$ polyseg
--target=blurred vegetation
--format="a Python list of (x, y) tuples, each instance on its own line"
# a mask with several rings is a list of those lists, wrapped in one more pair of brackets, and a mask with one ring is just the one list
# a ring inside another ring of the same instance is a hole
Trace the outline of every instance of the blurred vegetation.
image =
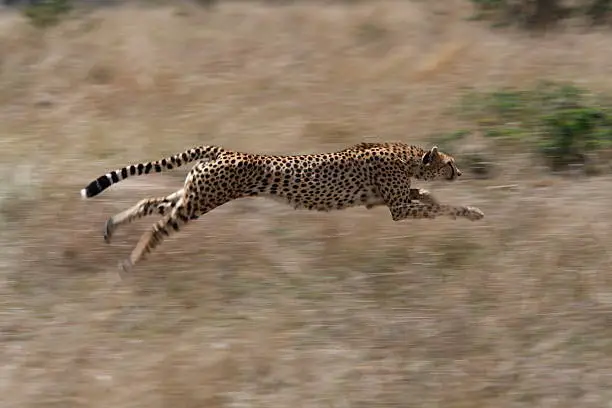
[(30, 2), (23, 10), (24, 15), (28, 18), (33, 26), (40, 28), (48, 27), (56, 24), (60, 21), (61, 17), (65, 15), (72, 10), (73, 5), (71, 0), (40, 0), (35, 2)]
[[(495, 25), (517, 25), (527, 28), (539, 28), (548, 26), (570, 17), (584, 17), (592, 24), (603, 24), (609, 21), (610, 11), (612, 7), (612, 0), (578, 0), (569, 4), (561, 0), (470, 0), (476, 8), (475, 19), (489, 19), (495, 21)], [(28, 17), (34, 26), (44, 28), (55, 24), (79, 2), (72, 0), (38, 0), (27, 2), (23, 9), (24, 14)], [(194, 2), (208, 8), (217, 4), (221, 0), (194, 0)], [(273, 3), (285, 4), (290, 2), (285, 0), (268, 0)], [(13, 0), (4, 2), (8, 5), (26, 3)]]
[(476, 9), (475, 19), (493, 19), (497, 25), (517, 25), (527, 28), (539, 28), (546, 27), (571, 17), (584, 17), (592, 24), (596, 25), (603, 24), (609, 21), (612, 0), (578, 0), (570, 3), (560, 0), (471, 0)]
[[(572, 165), (588, 165), (593, 156), (612, 147), (612, 120), (610, 99), (600, 95), (595, 95), (572, 84), (546, 82), (542, 82), (530, 89), (516, 89), (508, 88), (487, 92), (470, 92), (463, 97), (458, 110), (460, 116), (473, 122), (483, 136), (501, 142), (525, 147), (543, 157), (548, 166), (554, 170), (563, 170)], [(448, 135), (444, 140), (449, 141), (460, 140), (470, 132), (462, 130)]]
[[(562, 170), (575, 165), (588, 165), (593, 155), (612, 147), (612, 119), (610, 115), (610, 101), (604, 97), (594, 95), (572, 84), (543, 82), (530, 89), (501, 89), (488, 92), (471, 92), (464, 97), (460, 105), (459, 114), (470, 121), (485, 137), (506, 143), (510, 142), (523, 146), (545, 158), (546, 164), (555, 171)], [(510, 23), (519, 23), (526, 27), (533, 27), (557, 21), (567, 17), (580, 15), (587, 16), (594, 24), (606, 21), (612, 0), (576, 1), (571, 6), (557, 0), (471, 0), (481, 17), (488, 16)], [(55, 24), (71, 11), (76, 3), (72, 0), (39, 0), (28, 4), (22, 10), (34, 26), (44, 28)], [(471, 131), (463, 129), (435, 137), (437, 143), (442, 145), (462, 140)], [(377, 38), (385, 34), (385, 30), (374, 25), (364, 25), (360, 35), (366, 38)], [(489, 173), (488, 163), (475, 156), (473, 166), (476, 172)], [(201, 5), (210, 6), (218, 2), (211, 0), (196, 0)]]

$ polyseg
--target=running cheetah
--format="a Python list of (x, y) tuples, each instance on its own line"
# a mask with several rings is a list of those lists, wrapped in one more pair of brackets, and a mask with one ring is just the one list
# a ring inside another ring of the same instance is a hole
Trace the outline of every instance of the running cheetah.
[(434, 218), (438, 216), (463, 217), (473, 221), (482, 219), (485, 215), (477, 207), (442, 205), (426, 190), (411, 188), (411, 177), (420, 180), (445, 179), (451, 181), (462, 175), (453, 157), (440, 151), (436, 145), (429, 150), (397, 142), (383, 143), (362, 143), (331, 153), (278, 156), (234, 152), (218, 146), (200, 146), (158, 161), (131, 165), (102, 175), (81, 190), (83, 199), (96, 196), (112, 185), (131, 176), (172, 169), (191, 162), (197, 161), (188, 174), (182, 188), (165, 197), (143, 199), (132, 207), (109, 218), (105, 225), (104, 238), (107, 244), (118, 227), (153, 213), (163, 216), (148, 232), (144, 233), (129, 257), (120, 264), (122, 274), (131, 270), (135, 264), (157, 247), (165, 237), (177, 231), (189, 222), (234, 199), (251, 196), (268, 196), (297, 208), (320, 211), (339, 210), (356, 206), (364, 206), (368, 209), (383, 205), (387, 206), (394, 221), (410, 218)]

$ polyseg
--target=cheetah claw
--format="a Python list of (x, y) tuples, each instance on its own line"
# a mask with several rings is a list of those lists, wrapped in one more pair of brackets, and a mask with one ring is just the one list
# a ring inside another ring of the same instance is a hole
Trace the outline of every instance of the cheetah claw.
[(114, 224), (111, 217), (106, 221), (104, 231), (104, 241), (108, 244), (110, 243), (114, 228)]

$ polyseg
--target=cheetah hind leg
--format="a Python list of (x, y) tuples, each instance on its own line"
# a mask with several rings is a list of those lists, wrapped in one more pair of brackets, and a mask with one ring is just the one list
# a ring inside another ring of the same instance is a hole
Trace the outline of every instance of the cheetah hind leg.
[(122, 225), (128, 224), (140, 218), (156, 213), (163, 216), (169, 213), (171, 209), (175, 207), (177, 202), (184, 195), (184, 189), (181, 189), (165, 197), (160, 197), (143, 199), (133, 206), (111, 217), (106, 221), (104, 231), (104, 239), (106, 243), (110, 243), (112, 237), (117, 228)]
[(151, 229), (143, 234), (128, 258), (120, 262), (119, 269), (121, 277), (125, 278), (128, 273), (133, 269), (134, 265), (144, 258), (159, 245), (165, 238), (178, 231), (194, 217), (186, 213), (186, 208), (182, 206), (173, 209), (171, 213), (166, 215), (159, 221), (153, 225)]
[(159, 246), (164, 239), (177, 232), (186, 224), (191, 221), (197, 219), (220, 205), (227, 200), (216, 203), (209, 199), (207, 206), (196, 210), (184, 205), (183, 199), (179, 199), (179, 201), (173, 210), (159, 221), (153, 225), (151, 229), (143, 234), (128, 258), (120, 262), (119, 269), (121, 277), (125, 278), (127, 275), (139, 261), (143, 259), (158, 246)]

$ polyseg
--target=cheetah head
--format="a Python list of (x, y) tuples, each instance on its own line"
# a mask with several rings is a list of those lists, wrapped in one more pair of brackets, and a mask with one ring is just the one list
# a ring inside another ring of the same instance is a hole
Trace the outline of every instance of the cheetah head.
[(420, 174), (421, 178), (425, 180), (442, 179), (451, 181), (455, 180), (462, 174), (456, 165), (453, 157), (440, 151), (437, 146), (433, 146), (431, 150), (424, 153), (421, 159)]

